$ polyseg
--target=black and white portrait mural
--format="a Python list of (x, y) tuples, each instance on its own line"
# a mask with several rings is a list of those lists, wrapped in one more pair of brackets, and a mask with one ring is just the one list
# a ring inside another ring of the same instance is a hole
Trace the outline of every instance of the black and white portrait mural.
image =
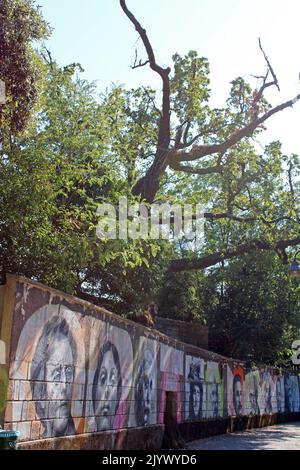
[(75, 429), (73, 419), (71, 415), (72, 392), (75, 373), (75, 366), (77, 354), (77, 348), (69, 327), (65, 319), (57, 316), (46, 323), (38, 342), (32, 361), (31, 368), (30, 381), (34, 400), (38, 417), (42, 420), (45, 426), (45, 435), (54, 437), (66, 435), (75, 434)]
[(122, 389), (122, 379), (119, 352), (114, 344), (107, 340), (101, 347), (100, 350), (97, 364), (93, 382), (92, 396), (97, 427), (97, 431), (109, 430), (114, 428), (113, 424), (120, 401)]
[(223, 383), (222, 378), (219, 367), (219, 364), (215, 362), (209, 361), (206, 366), (205, 376), (206, 388), (206, 417), (211, 418), (223, 417)]
[(299, 410), (299, 384), (298, 377), (294, 375), (286, 375), (285, 378), (285, 410), (288, 412), (298, 412)]
[(134, 364), (134, 377), (133, 400), (131, 410), (131, 424), (137, 426), (146, 426), (158, 423), (157, 422), (157, 362), (158, 346), (156, 341), (140, 336)]
[(239, 416), (243, 414), (243, 408), (242, 399), (243, 389), (242, 380), (241, 376), (238, 374), (234, 376), (233, 381), (233, 399), (235, 414), (237, 416)]
[(244, 385), (245, 377), (245, 372), (243, 367), (239, 364), (235, 364), (231, 366), (228, 364), (226, 368), (227, 372), (227, 391), (228, 411), (229, 415), (234, 416), (240, 416), (245, 413), (244, 409), (245, 389)]
[(259, 400), (260, 413), (271, 413), (275, 411), (274, 406), (276, 409), (276, 403), (275, 405), (276, 397), (276, 383), (273, 379), (273, 375), (272, 375), (270, 370), (266, 369), (260, 370), (260, 374)]
[[(41, 421), (42, 427), (41, 437), (57, 437), (75, 434), (76, 430), (74, 415), (83, 416), (83, 392), (85, 377), (84, 370), (85, 352), (81, 339), (83, 335), (78, 313), (70, 310), (60, 305), (48, 305), (35, 312), (26, 322), (19, 339), (15, 360), (11, 368), (11, 378), (20, 380), (23, 388), (23, 398), (28, 402), (33, 401), (37, 420)], [(26, 412), (19, 416), (19, 406), (13, 409), (13, 419), (26, 421)]]
[(259, 397), (259, 385), (260, 375), (258, 370), (254, 370), (249, 372), (245, 375), (244, 388), (244, 397), (243, 401), (244, 405), (244, 413), (247, 415), (255, 415), (260, 414), (259, 403), (258, 405)]
[(206, 389), (204, 377), (204, 360), (187, 355), (186, 358), (186, 364), (185, 391), (186, 389), (185, 398), (185, 418), (193, 420), (200, 420), (206, 416)]
[(284, 380), (284, 376), (280, 375), (276, 375), (276, 412), (281, 413), (285, 412), (285, 393)]
[(121, 328), (115, 327), (98, 319), (90, 319), (90, 329), (91, 333), (90, 344), (90, 366), (88, 392), (88, 397), (86, 411), (86, 421), (88, 430), (97, 432), (109, 430), (116, 430), (125, 426), (128, 419), (128, 410), (129, 404), (127, 400), (130, 389), (132, 385), (133, 353), (131, 338), (127, 332)]

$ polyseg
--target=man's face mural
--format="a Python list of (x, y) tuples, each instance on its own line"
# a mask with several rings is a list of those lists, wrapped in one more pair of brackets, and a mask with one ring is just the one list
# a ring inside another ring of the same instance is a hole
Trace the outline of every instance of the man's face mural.
[(49, 360), (46, 365), (46, 372), (45, 376), (46, 380), (46, 395), (49, 400), (49, 415), (58, 418), (65, 418), (70, 416), (70, 402), (72, 390), (72, 385), (74, 378), (73, 356), (71, 347), (66, 337), (59, 334), (54, 340), (49, 353)]
[(65, 320), (57, 317), (51, 320), (45, 327), (37, 346), (33, 362), (31, 373), (31, 377), (34, 390), (33, 397), (36, 402), (36, 410), (38, 415), (41, 420), (48, 418), (52, 420), (50, 425), (49, 419), (46, 426), (45, 434), (55, 437), (74, 433), (74, 425), (71, 416), (71, 408), (72, 392), (74, 377), (74, 357), (76, 353), (75, 344)]
[(121, 371), (119, 357), (116, 347), (111, 342), (106, 342), (102, 349), (99, 356), (98, 366), (95, 375), (93, 386), (93, 393), (94, 407), (98, 432), (99, 431), (113, 429), (113, 424), (117, 409), (119, 404), (121, 392)]
[(236, 417), (242, 414), (242, 385), (241, 378), (239, 375), (235, 375), (237, 376), (234, 376), (233, 385), (233, 400)]

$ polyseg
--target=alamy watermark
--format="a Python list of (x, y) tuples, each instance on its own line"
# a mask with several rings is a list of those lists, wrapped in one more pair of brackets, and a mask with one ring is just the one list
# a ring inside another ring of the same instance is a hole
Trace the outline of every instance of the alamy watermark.
[(292, 344), (292, 349), (295, 350), (292, 356), (292, 358), (291, 360), (294, 365), (300, 365), (300, 340), (295, 340)]
[(1, 79), (0, 81), (0, 105), (4, 105), (6, 102), (6, 90), (5, 81), (4, 83)]
[(165, 203), (161, 204), (152, 204), (148, 205), (141, 203), (129, 205), (126, 197), (120, 197), (118, 207), (108, 203), (100, 204), (97, 209), (97, 213), (99, 220), (96, 231), (97, 237), (102, 240), (114, 239), (127, 240), (150, 239), (154, 240), (161, 239), (178, 241), (183, 239), (188, 242), (195, 242), (199, 247), (204, 242), (204, 217), (203, 206), (199, 204), (195, 205), (189, 204), (182, 205)]

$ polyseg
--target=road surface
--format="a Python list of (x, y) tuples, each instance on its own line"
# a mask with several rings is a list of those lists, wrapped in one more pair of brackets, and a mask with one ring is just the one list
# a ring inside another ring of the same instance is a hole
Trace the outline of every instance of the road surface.
[(190, 442), (187, 444), (187, 448), (193, 450), (300, 450), (300, 422), (298, 422), (289, 424), (279, 425), (258, 429), (213, 437)]

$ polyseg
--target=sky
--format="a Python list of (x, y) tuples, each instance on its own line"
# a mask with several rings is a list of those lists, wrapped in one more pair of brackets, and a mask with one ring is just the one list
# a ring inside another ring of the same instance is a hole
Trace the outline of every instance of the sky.
[[(300, 71), (300, 0), (127, 0), (127, 5), (146, 30), (154, 51), (157, 63), (163, 67), (172, 66), (172, 55), (177, 52), (182, 55), (191, 50), (196, 50), (198, 54), (209, 59), (211, 74), (212, 106), (223, 106), (228, 95), (231, 80), (239, 76), (251, 81), (251, 75), (263, 75), (267, 69), (258, 45), (258, 36), (262, 41), (263, 47), (267, 54), (278, 79), (281, 91), (275, 88), (265, 96), (274, 106), (296, 96), (300, 91), (299, 75)], [(50, 24), (53, 30), (47, 45), (53, 56), (62, 66), (79, 61), (85, 70), (83, 77), (91, 81), (96, 81), (99, 91), (104, 91), (113, 83), (121, 84), (129, 88), (143, 85), (161, 89), (160, 79), (148, 66), (134, 70), (130, 68), (137, 48), (141, 59), (147, 58), (143, 47), (133, 26), (123, 12), (117, 0), (38, 0), (45, 18)], [(300, 153), (300, 101), (296, 105), (271, 118), (267, 123), (267, 130), (260, 142), (266, 143), (272, 140), (281, 140), (284, 153)]]

